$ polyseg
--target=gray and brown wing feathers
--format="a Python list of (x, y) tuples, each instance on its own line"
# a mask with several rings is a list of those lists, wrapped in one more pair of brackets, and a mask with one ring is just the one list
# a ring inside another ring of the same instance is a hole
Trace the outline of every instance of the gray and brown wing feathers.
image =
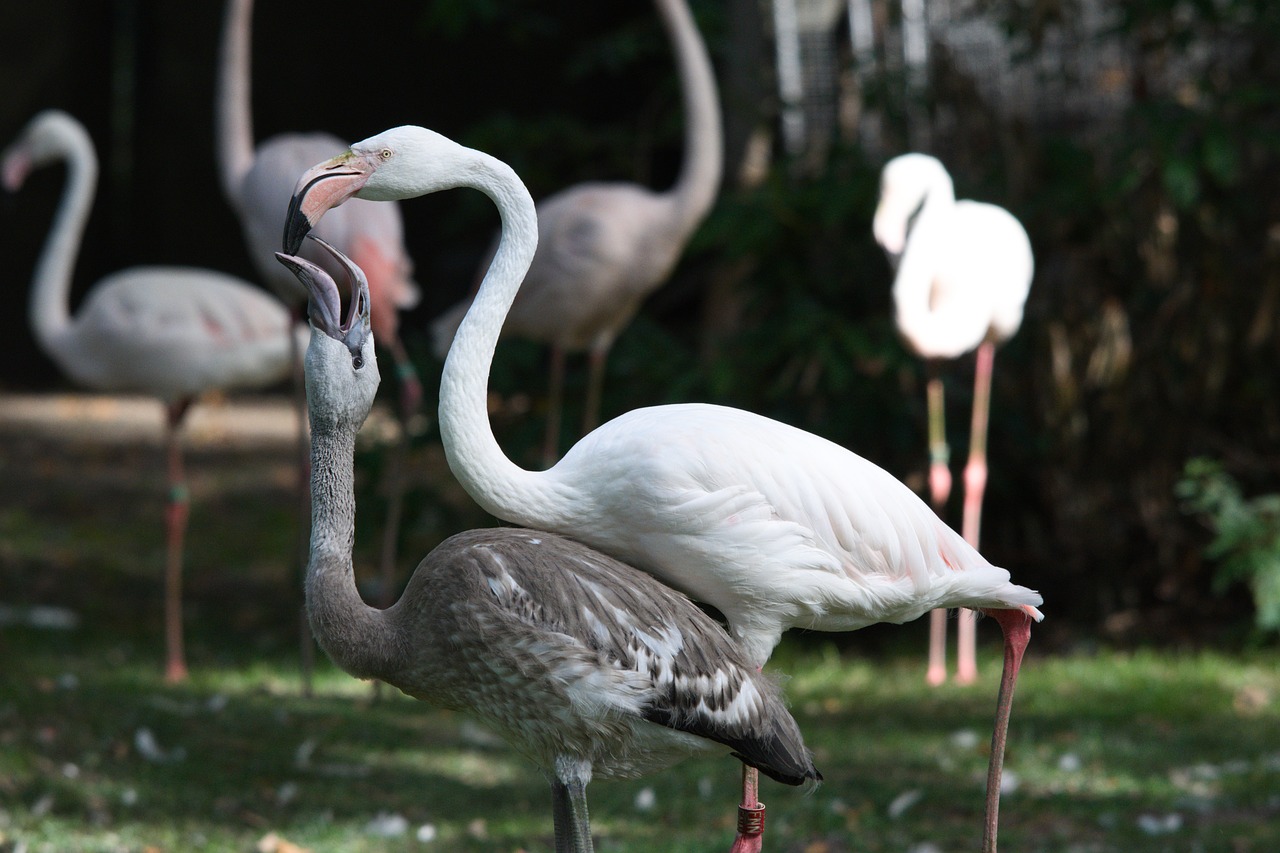
[(571, 540), (536, 530), (489, 529), (459, 534), (440, 547), (458, 553), (445, 561), (455, 569), (464, 562), (479, 575), (467, 581), (455, 573), (443, 583), (469, 583), (486, 595), (485, 609), (498, 608), (481, 616), (474, 607), (468, 618), (479, 618), (489, 632), (493, 650), (485, 665), (498, 671), (514, 667), (517, 656), (526, 663), (535, 651), (542, 655), (535, 663), (553, 676), (561, 669), (564, 681), (579, 679), (599, 692), (595, 698), (614, 715), (632, 717), (726, 745), (743, 761), (779, 781), (795, 785), (820, 778), (776, 686), (754, 669), (722, 628), (683, 596), (647, 575)]

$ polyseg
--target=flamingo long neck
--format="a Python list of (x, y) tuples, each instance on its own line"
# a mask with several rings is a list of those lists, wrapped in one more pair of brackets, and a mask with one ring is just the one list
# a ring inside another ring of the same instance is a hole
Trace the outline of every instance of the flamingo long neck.
[(669, 192), (674, 201), (683, 234), (689, 235), (707, 214), (714, 202), (722, 176), (723, 146), (720, 105), (713, 70), (706, 47), (685, 0), (656, 0), (657, 7), (674, 49), (681, 85), (685, 119), (684, 158), (676, 183)]
[(954, 183), (945, 170), (939, 169), (938, 173), (930, 177), (921, 200), (918, 213), (915, 220), (915, 224), (952, 209), (955, 205)]
[(60, 137), (67, 169), (67, 180), (54, 220), (34, 273), (29, 318), (37, 340), (46, 352), (55, 356), (62, 351), (62, 340), (71, 327), (69, 296), (74, 268), (80, 248), (85, 226), (92, 207), (98, 172), (98, 161), (92, 142), (82, 130), (76, 129), (74, 133), (65, 134)]
[(458, 328), (443, 369), (439, 399), (439, 426), (446, 457), (451, 469), (465, 490), (488, 512), (501, 519), (528, 526), (542, 525), (561, 503), (551, 477), (544, 473), (526, 471), (509, 460), (496, 441), (487, 414), (487, 387), (493, 356), (503, 323), (532, 260), (537, 246), (537, 218), (533, 200), (515, 172), (503, 162), (476, 150), (473, 169), (458, 185), (474, 187), (488, 195), (498, 208), (502, 221), (501, 238), (495, 254), (470, 308)]
[(239, 194), (240, 184), (253, 164), (254, 150), (251, 99), (251, 25), (254, 0), (228, 0), (224, 21), (223, 37), (220, 48), (216, 122), (219, 175), (225, 197), (234, 205)]
[(361, 677), (377, 677), (389, 671), (397, 642), (386, 612), (369, 606), (360, 597), (355, 581), (352, 557), (355, 531), (354, 462), (355, 428), (345, 429), (319, 424), (312, 417), (311, 462), (312, 521), (310, 551), (305, 580), (305, 605), (313, 634), (329, 656), (343, 669)]

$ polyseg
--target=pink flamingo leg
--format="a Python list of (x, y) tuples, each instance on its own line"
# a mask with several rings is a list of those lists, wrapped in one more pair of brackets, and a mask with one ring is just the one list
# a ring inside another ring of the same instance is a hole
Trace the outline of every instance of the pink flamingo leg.
[[(982, 506), (987, 476), (986, 454), (993, 364), (995, 344), (987, 339), (978, 347), (976, 363), (970, 451), (964, 474), (965, 491), (962, 530), (964, 538), (975, 548), (979, 547)], [(976, 655), (976, 616), (972, 611), (961, 610), (959, 622), (957, 682), (971, 683), (977, 678)]]
[[(940, 517), (944, 516), (946, 503), (951, 489), (951, 476), (949, 466), (949, 452), (945, 432), (944, 390), (942, 380), (935, 376), (928, 380), (927, 391), (929, 443), (931, 461), (929, 479), (932, 506)], [(937, 686), (945, 682), (947, 676), (946, 663), (946, 649), (947, 615), (945, 609), (936, 609), (930, 615), (929, 655), (926, 678), (928, 685)]]
[[(292, 370), (292, 400), (298, 427), (296, 445), (298, 480), (298, 501), (295, 545), (297, 578), (304, 578), (306, 567), (309, 561), (311, 501), (310, 488), (310, 444), (302, 349), (296, 335), (290, 334), (289, 341)], [(303, 697), (312, 697), (312, 676), (315, 666), (315, 645), (304, 607), (299, 593), (298, 614), (301, 688)], [(291, 327), (306, 320), (305, 304), (292, 308)], [(303, 583), (290, 584), (301, 593)]]
[(1002, 773), (1013, 694), (1025, 650), (1029, 641), (1031, 617), (1021, 610), (991, 610), (985, 612), (997, 621), (1004, 635), (1004, 662), (997, 704), (987, 783), (987, 794), (982, 853), (996, 853), (999, 803)]
[(543, 451), (543, 462), (545, 467), (551, 467), (559, 458), (559, 436), (562, 413), (565, 361), (566, 356), (563, 348), (557, 344), (552, 344), (550, 350), (550, 380), (548, 409)]
[(743, 783), (743, 796), (738, 811), (737, 834), (729, 853), (761, 853), (765, 820), (765, 805), (758, 800), (758, 771), (754, 768), (744, 765), (742, 773)]
[(598, 426), (601, 407), (602, 393), (606, 359), (609, 351), (609, 346), (603, 347), (592, 347), (588, 353), (588, 385), (583, 414), (582, 431), (583, 436)]
[(423, 394), (421, 384), (408, 353), (399, 337), (395, 336), (387, 345), (393, 356), (400, 392), (399, 409), (400, 433), (394, 445), (389, 449), (385, 464), (387, 512), (384, 524), (379, 561), (379, 587), (378, 606), (386, 608), (396, 600), (396, 568), (398, 560), (398, 543), (407, 481), (405, 476), (411, 440), (410, 421), (420, 408)]
[(185, 681), (188, 675), (183, 640), (182, 595), (182, 568), (184, 541), (189, 513), (189, 492), (185, 479), (182, 450), (180, 443), (180, 429), (191, 400), (183, 400), (169, 405), (166, 420), (166, 447), (169, 495), (165, 513), (167, 547), (165, 577), (164, 614), (166, 653), (165, 677), (168, 682), (175, 683)]

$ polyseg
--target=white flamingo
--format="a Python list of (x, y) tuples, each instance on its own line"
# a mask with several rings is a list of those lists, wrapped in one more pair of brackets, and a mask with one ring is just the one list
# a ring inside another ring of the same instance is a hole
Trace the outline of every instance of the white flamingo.
[[(291, 202), (285, 245), (291, 251), (325, 211), (356, 194), (372, 200), (408, 198), (457, 187), (473, 187), (493, 199), (502, 218), (502, 237), (490, 269), (456, 335), (441, 380), (439, 423), (448, 463), (461, 484), (487, 512), (513, 523), (561, 532), (648, 572), (721, 611), (753, 664), (762, 666), (785, 630), (795, 627), (844, 632), (882, 621), (904, 622), (937, 607), (968, 606), (990, 612), (1006, 633), (1006, 663), (998, 705), (998, 721), (1005, 722), (1031, 619), (1041, 619), (1039, 594), (1010, 582), (1009, 572), (993, 566), (937, 517), (914, 493), (877, 466), (820, 437), (749, 412), (713, 405), (687, 404), (635, 409), (593, 430), (546, 472), (526, 471), (508, 460), (495, 440), (486, 411), (488, 373), (505, 314), (535, 253), (538, 231), (535, 207), (523, 183), (507, 164), (420, 127), (405, 126), (381, 133), (303, 173)], [(1005, 731), (998, 724), (993, 740), (986, 832), (993, 849)], [(747, 774), (743, 800), (755, 807), (754, 774)], [(739, 849), (758, 849), (758, 836), (750, 845), (740, 837)]]
[[(676, 57), (684, 108), (684, 162), (675, 184), (663, 193), (628, 182), (592, 182), (575, 185), (542, 200), (537, 206), (539, 226), (538, 248), (518, 294), (504, 322), (503, 335), (550, 345), (550, 396), (543, 451), (544, 464), (551, 465), (558, 456), (566, 352), (588, 351), (588, 382), (583, 414), (583, 434), (598, 424), (605, 363), (615, 340), (633, 319), (645, 299), (668, 279), (688, 242), (713, 205), (722, 175), (723, 147), (719, 100), (712, 65), (686, 0), (654, 0)], [(437, 354), (443, 359), (471, 302), (470, 297), (451, 308), (432, 324)], [(477, 282), (488, 268), (487, 258)]]
[[(935, 369), (936, 360), (955, 358), (977, 348), (970, 450), (964, 473), (963, 537), (977, 549), (979, 542), (981, 510), (987, 475), (986, 451), (992, 369), (995, 345), (1013, 336), (1020, 326), (1034, 268), (1030, 240), (1018, 220), (1000, 206), (955, 198), (952, 180), (943, 165), (931, 156), (911, 152), (892, 159), (882, 170), (880, 198), (873, 222), (874, 237), (897, 264), (893, 291), (898, 329), (911, 347), (931, 364), (927, 392), (930, 453), (930, 490), (934, 509), (942, 515), (952, 486), (945, 429), (943, 384)], [(974, 613), (961, 609), (959, 620), (957, 682), (969, 683), (977, 678)], [(927, 682), (936, 685), (946, 680), (946, 612), (938, 609), (931, 616)]]
[(380, 679), (421, 700), (474, 714), (545, 771), (553, 789), (556, 849), (560, 853), (590, 853), (592, 847), (585, 790), (591, 778), (633, 778), (665, 767), (691, 753), (730, 753), (782, 782), (797, 785), (821, 779), (776, 686), (759, 674), (720, 626), (685, 598), (652, 577), (571, 540), (547, 532), (507, 528), (481, 529), (455, 535), (432, 551), (416, 569), (398, 602), (383, 610), (365, 606), (355, 586), (352, 563), (355, 505), (352, 468), (356, 433), (369, 412), (379, 381), (369, 314), (368, 286), (360, 270), (335, 251), (353, 284), (350, 308), (343, 316), (338, 287), (324, 270), (299, 257), (278, 255), (310, 290), (313, 334), (306, 358), (306, 383), (312, 430), (312, 539), (305, 586), (307, 613), (318, 642), (340, 667), (358, 677)]
[(95, 194), (98, 164), (92, 141), (81, 123), (63, 112), (51, 110), (37, 114), (3, 155), (3, 182), (9, 190), (19, 189), (31, 169), (64, 161), (69, 171), (61, 202), (33, 277), (30, 321), (39, 345), (69, 378), (84, 386), (107, 392), (140, 392), (158, 397), (166, 406), (166, 449), (169, 485), (165, 585), (166, 678), (174, 682), (187, 677), (182, 631), (181, 588), (183, 542), (189, 510), (179, 433), (187, 408), (204, 391), (215, 388), (260, 387), (285, 379), (291, 374), (291, 337), (306, 342), (306, 328), (293, 326), (288, 311), (269, 294), (234, 277), (206, 269), (183, 267), (136, 267), (117, 272), (95, 284), (73, 317), (68, 304), (73, 270)]

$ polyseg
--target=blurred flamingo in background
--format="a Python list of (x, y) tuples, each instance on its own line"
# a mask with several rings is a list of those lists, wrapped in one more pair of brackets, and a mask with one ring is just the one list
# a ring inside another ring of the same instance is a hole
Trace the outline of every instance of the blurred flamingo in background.
[[(346, 148), (346, 143), (331, 134), (319, 132), (278, 134), (254, 147), (251, 88), (253, 0), (228, 0), (220, 56), (216, 115), (218, 167), (223, 192), (240, 219), (249, 254), (263, 280), (300, 316), (307, 295), (296, 279), (275, 260), (288, 203), (297, 175), (309, 166)], [(326, 224), (317, 234), (352, 258), (365, 272), (370, 283), (372, 321), (380, 344), (388, 348), (393, 358), (399, 389), (400, 437), (385, 465), (387, 504), (379, 566), (380, 604), (388, 604), (394, 592), (394, 569), (405, 485), (404, 471), (408, 449), (410, 419), (420, 408), (422, 393), (419, 378), (399, 335), (399, 310), (412, 308), (419, 300), (419, 290), (412, 278), (412, 263), (404, 244), (402, 220), (398, 205), (360, 202)], [(300, 436), (300, 466), (306, 467), (304, 400), (300, 376), (297, 384)], [(341, 271), (332, 258), (308, 245), (302, 249), (302, 255), (338, 275)]]
[[(916, 353), (931, 362), (927, 393), (931, 467), (929, 479), (933, 508), (942, 515), (952, 486), (945, 429), (943, 384), (932, 363), (939, 359), (955, 358), (977, 348), (970, 452), (964, 473), (963, 537), (978, 548), (983, 495), (987, 478), (986, 450), (994, 345), (1011, 337), (1020, 327), (1035, 265), (1029, 239), (1022, 225), (1007, 211), (995, 205), (955, 199), (952, 179), (937, 158), (912, 152), (890, 160), (882, 170), (880, 196), (873, 222), (874, 237), (897, 265), (893, 291), (898, 329)], [(962, 609), (959, 619), (957, 682), (970, 684), (976, 677), (975, 614)], [(936, 685), (946, 680), (946, 612), (940, 609), (931, 614), (928, 683)]]
[[(285, 251), (292, 252), (326, 211), (358, 193), (369, 199), (403, 199), (458, 187), (476, 188), (495, 202), (502, 219), (502, 235), (495, 256), (450, 348), (441, 379), (439, 422), (446, 458), (462, 486), (488, 513), (512, 523), (561, 533), (635, 566), (721, 611), (751, 664), (762, 667), (785, 630), (794, 627), (843, 632), (883, 621), (907, 622), (936, 607), (965, 606), (985, 609), (1005, 631), (1006, 649), (989, 774), (985, 849), (994, 850), (1000, 772), (1013, 688), (1041, 595), (1011, 582), (1009, 572), (992, 565), (904, 485), (872, 463), (816, 435), (742, 410), (703, 404), (666, 405), (633, 410), (591, 431), (546, 472), (525, 471), (508, 459), (494, 437), (487, 413), (487, 380), (504, 318), (535, 255), (540, 230), (536, 210), (525, 186), (508, 164), (420, 127), (399, 127), (354, 144), (348, 152), (314, 166), (299, 178), (286, 228)], [(760, 849), (753, 818), (739, 823), (738, 851)], [(757, 811), (754, 770), (745, 772), (743, 814)]]
[[(685, 0), (654, 0), (676, 57), (684, 109), (684, 160), (676, 183), (664, 193), (626, 182), (593, 182), (574, 185), (538, 203), (539, 235), (537, 255), (504, 323), (503, 334), (550, 345), (550, 390), (543, 459), (546, 466), (558, 459), (566, 352), (588, 351), (588, 384), (583, 416), (583, 434), (598, 424), (605, 363), (614, 341), (632, 320), (644, 300), (668, 279), (687, 243), (713, 205), (722, 175), (723, 146), (719, 98), (708, 52)], [(432, 325), (436, 355), (443, 359), (471, 302), (469, 297), (442, 314)], [(475, 279), (479, 283), (489, 266), (493, 250)]]
[(51, 110), (37, 114), (3, 155), (3, 180), (7, 190), (18, 190), (32, 169), (64, 160), (68, 170), (66, 187), (33, 277), (30, 321), (39, 345), (70, 379), (100, 391), (145, 393), (160, 398), (167, 410), (165, 437), (169, 491), (166, 513), (167, 545), (164, 608), (167, 680), (180, 682), (188, 673), (183, 644), (181, 593), (183, 542), (190, 508), (179, 431), (188, 408), (203, 391), (218, 388), (260, 387), (283, 380), (292, 373), (291, 354), (307, 340), (306, 327), (294, 326), (287, 310), (277, 300), (247, 282), (212, 270), (184, 267), (136, 267), (115, 273), (96, 283), (73, 318), (68, 307), (73, 270), (95, 194), (99, 163), (91, 139), (81, 123), (63, 112)]

